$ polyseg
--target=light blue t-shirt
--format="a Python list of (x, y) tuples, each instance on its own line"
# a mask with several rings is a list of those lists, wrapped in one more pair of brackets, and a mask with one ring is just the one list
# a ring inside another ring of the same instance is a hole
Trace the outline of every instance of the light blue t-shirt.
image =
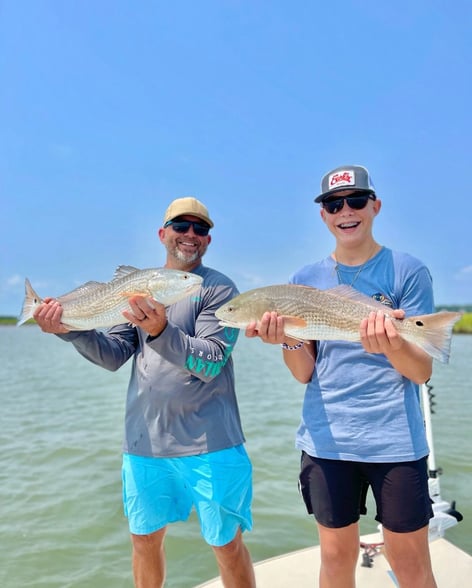
[[(395, 370), (384, 355), (367, 353), (360, 343), (337, 341), (318, 341), (315, 370), (305, 392), (301, 422), (296, 435), (296, 447), (315, 457), (362, 462), (395, 462), (416, 460), (429, 454), (419, 396), (418, 386)], [(424, 264), (410, 255), (383, 249), (363, 266), (346, 266), (338, 264), (330, 257), (301, 269), (292, 276), (290, 282), (325, 289), (335, 287), (338, 283), (353, 284), (354, 288), (392, 308), (405, 310), (407, 317), (431, 313), (434, 309), (432, 281), (429, 271)]]

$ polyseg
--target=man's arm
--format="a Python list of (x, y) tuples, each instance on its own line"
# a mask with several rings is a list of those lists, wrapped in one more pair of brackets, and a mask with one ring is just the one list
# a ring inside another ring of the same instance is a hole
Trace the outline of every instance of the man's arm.
[(51, 298), (46, 298), (33, 315), (42, 332), (55, 334), (64, 341), (71, 342), (81, 355), (93, 363), (111, 371), (116, 371), (133, 355), (137, 344), (137, 335), (135, 329), (127, 325), (122, 325), (113, 328), (106, 332), (94, 330), (84, 331), (73, 331), (67, 328), (61, 321), (63, 309), (60, 303)]

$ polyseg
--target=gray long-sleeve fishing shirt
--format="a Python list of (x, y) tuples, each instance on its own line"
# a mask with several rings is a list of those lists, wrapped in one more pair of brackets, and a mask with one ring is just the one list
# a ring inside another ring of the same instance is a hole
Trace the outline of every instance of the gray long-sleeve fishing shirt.
[(215, 310), (238, 294), (235, 284), (222, 273), (201, 265), (193, 271), (203, 277), (202, 287), (196, 293), (170, 306), (167, 310), (168, 324), (160, 336), (152, 337), (139, 328), (125, 324), (114, 327), (106, 331), (75, 331), (59, 336), (72, 343), (79, 353), (92, 362), (112, 371), (118, 370), (130, 357), (134, 357), (127, 394), (123, 451), (136, 455), (161, 457), (195, 455), (223, 449), (241, 444), (245, 441), (242, 429), (235, 391), (233, 364), (231, 354), (240, 330), (221, 327), (214, 315)]

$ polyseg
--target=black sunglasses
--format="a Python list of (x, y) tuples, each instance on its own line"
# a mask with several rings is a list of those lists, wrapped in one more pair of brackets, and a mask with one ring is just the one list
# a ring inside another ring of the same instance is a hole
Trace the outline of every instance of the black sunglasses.
[(199, 236), (207, 236), (210, 230), (209, 226), (205, 224), (193, 221), (189, 221), (185, 220), (177, 221), (171, 220), (164, 223), (164, 228), (171, 226), (175, 232), (184, 234), (188, 232), (191, 225), (195, 234)]
[(359, 194), (324, 200), (321, 203), (322, 207), (330, 214), (335, 214), (342, 210), (346, 201), (349, 207), (355, 210), (360, 210), (366, 207), (369, 199), (376, 201), (376, 196), (373, 194), (364, 192)]

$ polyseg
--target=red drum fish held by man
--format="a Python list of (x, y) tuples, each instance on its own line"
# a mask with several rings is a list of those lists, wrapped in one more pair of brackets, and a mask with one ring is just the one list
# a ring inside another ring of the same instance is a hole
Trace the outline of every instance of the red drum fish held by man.
[[(125, 310), (129, 310), (128, 299), (134, 296), (142, 296), (151, 297), (158, 302), (167, 306), (176, 302), (190, 295), (200, 288), (202, 281), (202, 277), (194, 273), (165, 268), (138, 269), (131, 266), (119, 266), (112, 280), (104, 283), (92, 281), (85, 283), (67, 294), (57, 297), (63, 308), (62, 321), (64, 325), (72, 330), (88, 330), (113, 326), (127, 322), (121, 313)], [(37, 307), (43, 302), (33, 289), (27, 278), (24, 283), (26, 293), (21, 316), (17, 324), (19, 326), (32, 318)]]
[(260, 320), (264, 313), (273, 311), (284, 317), (284, 330), (286, 335), (301, 340), (333, 340), (360, 341), (359, 328), (360, 323), (370, 312), (380, 310), (393, 321), (398, 331), (404, 339), (417, 345), (435, 359), (444, 363), (449, 361), (453, 325), (462, 316), (461, 312), (446, 311), (397, 319), (392, 316), (389, 308), (347, 285), (340, 285), (328, 290), (322, 290), (312, 287), (293, 284), (267, 286), (247, 291), (237, 296), (217, 310), (215, 314), (222, 325), (242, 329), (246, 328), (249, 323)]

